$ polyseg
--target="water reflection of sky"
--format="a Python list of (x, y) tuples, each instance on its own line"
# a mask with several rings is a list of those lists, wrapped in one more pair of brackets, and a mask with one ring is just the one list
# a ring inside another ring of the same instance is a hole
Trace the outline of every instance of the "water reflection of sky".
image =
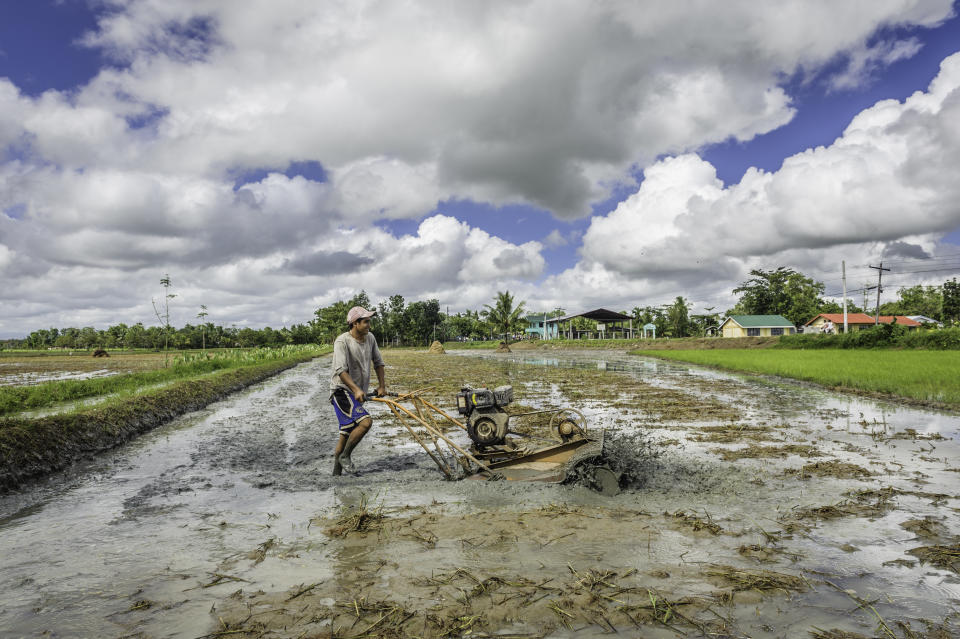
[(51, 381), (74, 380), (79, 380), (110, 376), (118, 374), (118, 371), (113, 371), (106, 369), (81, 372), (65, 371), (56, 371), (40, 373), (36, 372), (30, 372), (0, 375), (0, 386), (9, 385), (33, 385)]
[(877, 432), (891, 434), (912, 429), (919, 435), (938, 435), (951, 439), (960, 439), (960, 415), (831, 391), (808, 383), (765, 376), (720, 371), (679, 362), (600, 351), (586, 351), (546, 357), (541, 353), (514, 352), (509, 355), (474, 351), (451, 351), (452, 354), (497, 359), (504, 361), (554, 367), (592, 369), (628, 373), (648, 384), (702, 394), (703, 384), (684, 383), (691, 378), (708, 382), (715, 381), (708, 394), (723, 401), (743, 403), (745, 393), (767, 415), (783, 421), (807, 420), (816, 417), (809, 425), (849, 431)]

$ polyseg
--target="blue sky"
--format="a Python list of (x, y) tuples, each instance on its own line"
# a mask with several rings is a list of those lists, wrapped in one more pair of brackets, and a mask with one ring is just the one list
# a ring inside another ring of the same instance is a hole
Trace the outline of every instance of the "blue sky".
[(343, 3), (180, 1), (9, 0), (0, 4), (0, 273), (0, 336), (20, 336), (38, 327), (150, 321), (160, 276), (168, 272), (178, 293), (178, 324), (191, 320), (202, 303), (218, 323), (274, 327), (308, 320), (314, 309), (365, 289), (375, 301), (399, 293), (409, 300), (437, 298), (452, 311), (480, 307), (507, 288), (533, 308), (644, 307), (684, 297), (696, 308), (732, 306), (732, 290), (754, 268), (792, 267), (819, 278), (832, 293), (844, 259), (852, 279), (866, 277), (879, 259), (895, 265), (890, 286), (938, 283), (956, 274), (960, 246), (960, 196), (952, 168), (960, 155), (956, 102), (960, 101), (960, 20), (955, 2), (892, 0), (858, 8), (830, 2), (728, 3), (693, 13), (685, 3), (464, 3), (440, 7), (432, 3)]

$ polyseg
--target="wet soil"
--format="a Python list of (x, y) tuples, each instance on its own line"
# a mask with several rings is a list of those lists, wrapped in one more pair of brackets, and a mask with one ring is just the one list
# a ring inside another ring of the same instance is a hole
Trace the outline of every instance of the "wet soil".
[(330, 475), (336, 430), (325, 387), (329, 357), (303, 365), (144, 435), (133, 442), (24, 491), (0, 498), (0, 626), (15, 636), (254, 637), (591, 637), (612, 634), (649, 637), (949, 637), (958, 633), (960, 510), (958, 488), (960, 417), (847, 396), (795, 384), (604, 352), (427, 353), (386, 351), (388, 384), (395, 390), (426, 388), (438, 405), (453, 413), (452, 398), (461, 385), (513, 385), (518, 403), (530, 408), (575, 407), (584, 412), (591, 429), (607, 429), (611, 462), (628, 473), (628, 486), (617, 496), (604, 496), (577, 485), (447, 480), (382, 406), (371, 406), (377, 423), (354, 455), (359, 474), (335, 478)]

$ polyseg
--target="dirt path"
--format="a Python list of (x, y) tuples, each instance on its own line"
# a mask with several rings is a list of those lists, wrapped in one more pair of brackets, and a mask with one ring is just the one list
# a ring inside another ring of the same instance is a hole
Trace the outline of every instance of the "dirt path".
[(390, 351), (388, 377), (395, 388), (430, 386), (444, 407), (462, 383), (514, 385), (519, 405), (572, 405), (584, 410), (592, 427), (606, 427), (615, 440), (613, 452), (635, 483), (617, 497), (604, 497), (581, 487), (444, 480), (427, 456), (384, 416), (355, 455), (360, 474), (335, 480), (329, 474), (334, 436), (324, 387), (328, 360), (317, 360), (169, 425), (109, 455), (0, 502), (0, 625), (15, 636), (262, 637), (458, 636), (591, 637), (614, 632), (643, 637), (954, 637), (960, 587), (958, 489), (960, 418), (784, 384), (609, 353), (439, 355)]

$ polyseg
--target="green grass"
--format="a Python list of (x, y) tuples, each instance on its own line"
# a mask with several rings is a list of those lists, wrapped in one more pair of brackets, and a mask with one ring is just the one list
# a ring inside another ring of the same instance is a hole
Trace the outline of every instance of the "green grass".
[(675, 360), (739, 371), (782, 376), (850, 390), (884, 393), (919, 401), (945, 404), (954, 407), (960, 407), (960, 355), (951, 351), (893, 350), (750, 350), (731, 349), (704, 351), (631, 351), (632, 354)]
[(235, 351), (197, 352), (171, 356), (170, 366), (153, 370), (88, 379), (52, 381), (34, 385), (0, 387), (0, 416), (15, 414), (23, 411), (39, 409), (67, 402), (115, 394), (129, 395), (144, 387), (199, 377), (218, 371), (313, 355), (320, 355), (330, 351), (330, 346), (291, 346)]

